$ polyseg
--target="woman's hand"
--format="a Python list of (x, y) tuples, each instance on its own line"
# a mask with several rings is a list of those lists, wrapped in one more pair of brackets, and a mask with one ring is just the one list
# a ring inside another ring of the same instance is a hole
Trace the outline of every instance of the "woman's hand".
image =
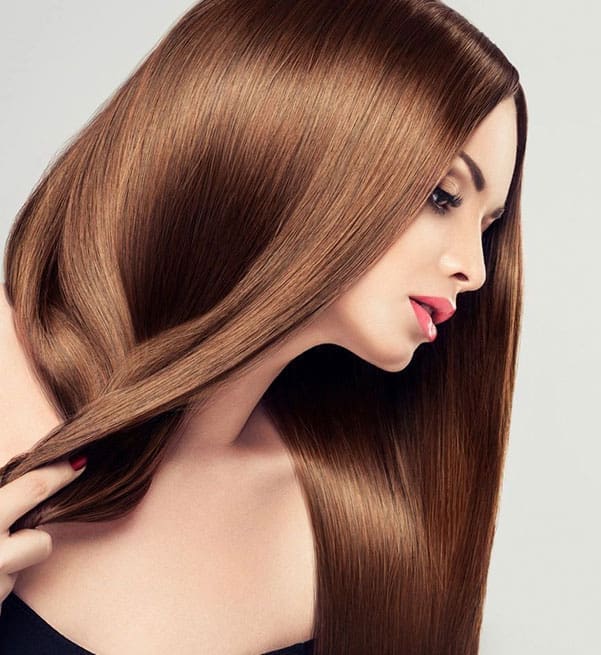
[(8, 529), (17, 519), (75, 479), (85, 470), (85, 466), (75, 471), (68, 459), (31, 470), (0, 488), (0, 609), (3, 600), (10, 594), (16, 582), (17, 575), (20, 570), (44, 560), (52, 553), (52, 538), (49, 533), (39, 528), (18, 530), (10, 534)]

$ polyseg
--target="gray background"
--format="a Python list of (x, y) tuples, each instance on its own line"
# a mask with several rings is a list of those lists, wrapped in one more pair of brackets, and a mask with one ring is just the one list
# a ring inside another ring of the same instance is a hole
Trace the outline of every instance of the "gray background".
[[(578, 654), (601, 653), (601, 590), (599, 508), (600, 493), (599, 468), (601, 431), (596, 413), (601, 404), (599, 321), (601, 317), (599, 253), (601, 247), (600, 78), (601, 51), (597, 39), (601, 13), (596, 2), (579, 0), (568, 3), (546, 2), (451, 0), (447, 3), (462, 13), (502, 48), (520, 72), (529, 105), (530, 124), (523, 199), (526, 281), (524, 318), (512, 428), (497, 530), (490, 571), (481, 642), (482, 655)], [(4, 245), (13, 218), (52, 158), (128, 75), (192, 2), (145, 0), (86, 2), (74, 0), (24, 0), (0, 4), (0, 245)]]

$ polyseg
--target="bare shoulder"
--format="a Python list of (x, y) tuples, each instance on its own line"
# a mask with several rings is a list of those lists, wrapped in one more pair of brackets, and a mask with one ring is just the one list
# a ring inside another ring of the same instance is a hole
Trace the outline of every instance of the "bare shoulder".
[(4, 334), (4, 330), (8, 329), (9, 326), (12, 322), (12, 309), (8, 301), (6, 290), (6, 286), (3, 281), (0, 285), (0, 329)]
[(6, 296), (5, 284), (2, 282), (0, 292), (0, 414), (3, 418), (3, 428), (0, 434), (0, 465), (3, 466), (15, 453), (17, 445), (12, 435), (13, 413), (11, 393), (12, 382), (11, 376), (15, 369), (15, 359), (14, 346), (11, 339), (12, 327), (12, 320), (11, 307)]
[(0, 292), (0, 415), (3, 419), (0, 434), (0, 467), (17, 454), (26, 451), (58, 424), (59, 419), (46, 399), (32, 370), (15, 331), (12, 309), (6, 296), (5, 284), (2, 282)]

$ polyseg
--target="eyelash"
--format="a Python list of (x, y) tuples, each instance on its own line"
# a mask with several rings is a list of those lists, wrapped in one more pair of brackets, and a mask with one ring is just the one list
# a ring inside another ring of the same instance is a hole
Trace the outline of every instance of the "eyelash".
[[(452, 207), (457, 207), (461, 205), (463, 198), (460, 194), (452, 194), (446, 191), (439, 186), (437, 186), (429, 197), (429, 203), (436, 212), (440, 214), (447, 214), (450, 210), (449, 205)], [(432, 199), (434, 195), (440, 193), (441, 193), (448, 205), (442, 206)]]

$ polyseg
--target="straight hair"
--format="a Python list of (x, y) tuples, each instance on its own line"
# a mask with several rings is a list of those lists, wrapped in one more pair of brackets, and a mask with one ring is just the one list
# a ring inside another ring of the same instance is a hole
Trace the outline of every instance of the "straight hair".
[(517, 71), (496, 45), (457, 12), (437, 0), (202, 0), (187, 11), (46, 169), (16, 217), (6, 244), (4, 268), (7, 294), (17, 330), (43, 390), (64, 422), (0, 469), (1, 486), (41, 465), (81, 453), (88, 455), (88, 467), (78, 479), (18, 519), (10, 531), (52, 522), (116, 520), (135, 508), (148, 489), (171, 438), (214, 392), (259, 362), (268, 350), (307, 324), (357, 280), (407, 229), (472, 132), (500, 101), (513, 96), (517, 107), (518, 151), (505, 212), (482, 236), (487, 282), (477, 293), (459, 295), (456, 316), (438, 327), (439, 337), (399, 372), (382, 371), (335, 344), (319, 344), (292, 360), (267, 389), (263, 401), (291, 455), (311, 520), (316, 558), (315, 655), (474, 655), (477, 651), (511, 412), (522, 305), (521, 184), (527, 125), (526, 101)]

